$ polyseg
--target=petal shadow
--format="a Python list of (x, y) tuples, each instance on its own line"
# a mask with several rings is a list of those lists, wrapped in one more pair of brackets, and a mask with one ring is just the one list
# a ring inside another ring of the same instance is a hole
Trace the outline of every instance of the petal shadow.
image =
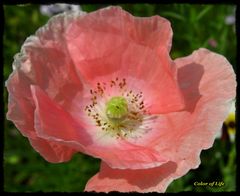
[(204, 73), (204, 68), (202, 65), (194, 63), (190, 63), (192, 64), (188, 64), (178, 69), (178, 73), (177, 78), (178, 76), (178, 82), (180, 87), (182, 91), (185, 102), (185, 110), (192, 113), (193, 112), (198, 101), (201, 97), (201, 95), (199, 91), (199, 87), (201, 79)]

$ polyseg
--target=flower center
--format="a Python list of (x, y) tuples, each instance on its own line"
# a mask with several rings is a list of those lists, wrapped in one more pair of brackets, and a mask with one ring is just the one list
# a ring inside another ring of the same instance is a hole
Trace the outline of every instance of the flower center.
[(126, 78), (121, 79), (117, 78), (108, 82), (97, 82), (96, 88), (90, 90), (91, 97), (89, 104), (85, 106), (85, 111), (89, 117), (94, 121), (92, 122), (104, 132), (102, 133), (106, 133), (112, 137), (119, 138), (139, 138), (143, 134), (149, 131), (149, 127), (148, 125), (149, 121), (146, 113), (147, 113), (144, 101), (142, 92), (136, 92), (130, 89), (129, 89)]
[(121, 123), (127, 117), (128, 113), (128, 106), (127, 101), (124, 97), (116, 96), (117, 97), (112, 97), (106, 104), (106, 114), (108, 118), (112, 123), (117, 124)]

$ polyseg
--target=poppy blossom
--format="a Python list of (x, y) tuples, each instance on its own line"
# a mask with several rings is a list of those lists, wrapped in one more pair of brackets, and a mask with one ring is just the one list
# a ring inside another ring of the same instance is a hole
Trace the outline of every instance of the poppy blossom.
[(85, 191), (107, 192), (112, 191), (128, 192), (132, 191), (143, 192), (157, 191), (164, 192), (171, 181), (184, 175), (191, 169), (197, 168), (200, 163), (200, 154), (203, 149), (210, 148), (214, 141), (216, 133), (220, 130), (223, 122), (226, 118), (236, 93), (236, 84), (234, 71), (228, 61), (222, 56), (202, 48), (195, 51), (189, 56), (172, 60), (169, 54), (171, 48), (172, 34), (171, 26), (168, 20), (159, 16), (145, 17), (135, 17), (118, 7), (111, 6), (90, 13), (78, 12), (68, 12), (52, 17), (48, 23), (25, 41), (20, 52), (15, 56), (13, 64), (14, 70), (6, 83), (9, 94), (7, 118), (12, 121), (24, 136), (28, 138), (33, 148), (43, 156), (47, 161), (55, 163), (69, 161), (74, 153), (79, 152), (98, 158), (102, 160), (100, 172), (90, 179), (86, 186)]

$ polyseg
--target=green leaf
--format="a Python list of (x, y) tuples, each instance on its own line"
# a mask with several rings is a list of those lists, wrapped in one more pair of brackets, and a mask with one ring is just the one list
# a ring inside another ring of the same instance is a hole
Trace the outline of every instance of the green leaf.
[(210, 6), (208, 6), (204, 9), (197, 15), (196, 20), (197, 22), (199, 20), (207, 14), (212, 8), (211, 4)]
[(161, 15), (167, 17), (173, 17), (171, 18), (175, 19), (182, 21), (186, 21), (185, 20), (184, 16), (177, 14), (177, 13), (165, 11), (166, 12), (162, 12)]

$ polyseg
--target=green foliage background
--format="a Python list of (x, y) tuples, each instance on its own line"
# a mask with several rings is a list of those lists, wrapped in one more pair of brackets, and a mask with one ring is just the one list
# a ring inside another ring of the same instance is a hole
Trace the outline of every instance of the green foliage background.
[[(55, 164), (46, 162), (30, 145), (27, 139), (23, 137), (10, 121), (4, 120), (4, 126), (5, 130), (4, 135), (4, 190), (8, 192), (32, 192), (39, 191), (50, 192), (54, 191), (65, 192), (82, 192), (86, 183), (99, 169), (100, 160), (81, 154), (75, 154), (70, 162), (65, 163)], [(167, 5), (153, 4), (123, 4), (122, 7), (134, 15), (139, 16), (150, 16), (158, 14), (170, 20), (173, 30), (173, 41), (171, 55), (173, 59), (191, 54), (193, 50), (204, 47), (223, 55), (228, 59), (235, 69), (236, 67), (236, 42), (235, 25), (229, 25), (225, 24), (225, 20), (228, 15), (233, 15), (235, 7), (232, 5), (205, 5), (171, 4)], [(203, 151), (201, 154), (202, 163), (198, 169), (192, 170), (186, 175), (181, 178), (176, 180), (168, 187), (167, 192), (194, 191), (198, 192), (207, 191), (213, 192), (222, 191), (234, 191), (236, 187), (235, 181), (236, 175), (236, 154), (235, 143), (227, 140), (216, 139), (214, 145), (211, 149)], [(12, 71), (13, 56), (18, 52), (25, 39), (48, 21), (49, 17), (42, 15), (39, 10), (39, 5), (4, 5), (4, 12), (5, 19), (4, 32), (4, 82)], [(224, 186), (218, 187), (201, 186), (197, 187), (193, 185), (195, 181), (200, 182), (224, 182)], [(83, 11), (92, 11), (108, 5), (86, 5), (81, 5)], [(7, 92), (4, 88), (5, 114), (7, 111)], [(218, 45), (214, 46), (208, 43), (210, 39), (214, 39)]]

